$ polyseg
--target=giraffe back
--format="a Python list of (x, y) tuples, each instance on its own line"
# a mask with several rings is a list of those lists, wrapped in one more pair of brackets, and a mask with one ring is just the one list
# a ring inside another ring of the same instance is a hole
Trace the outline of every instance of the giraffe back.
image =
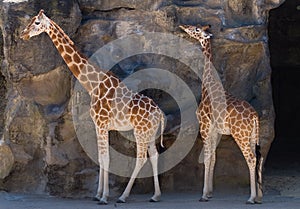
[(112, 73), (110, 73), (100, 76), (102, 81), (98, 81), (98, 86), (95, 86), (90, 95), (91, 97), (91, 116), (96, 124), (106, 126), (105, 128), (109, 130), (114, 130), (125, 131), (130, 130), (134, 128), (143, 132), (150, 131), (152, 136), (159, 125), (162, 112), (158, 107), (153, 101), (153, 100), (141, 94), (133, 92), (126, 87), (125, 84), (115, 77)]

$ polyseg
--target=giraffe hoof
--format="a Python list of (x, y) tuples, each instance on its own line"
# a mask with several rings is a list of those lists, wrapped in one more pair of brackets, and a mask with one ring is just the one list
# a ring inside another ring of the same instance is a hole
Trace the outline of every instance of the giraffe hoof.
[(151, 202), (159, 202), (159, 200), (156, 200), (152, 198), (148, 201)]
[(98, 205), (107, 205), (109, 203), (107, 201), (101, 200), (98, 202)]
[(255, 204), (262, 204), (262, 200), (255, 200)]
[(98, 197), (94, 197), (93, 196), (92, 201), (100, 201), (100, 198)]
[(262, 197), (258, 197), (256, 198), (255, 199), (255, 204), (262, 204)]
[(119, 203), (126, 203), (126, 201), (119, 198), (116, 202)]
[(208, 202), (208, 198), (203, 198), (202, 196), (199, 200), (199, 202)]
[(255, 204), (255, 203), (253, 200), (249, 200), (245, 203), (248, 204)]

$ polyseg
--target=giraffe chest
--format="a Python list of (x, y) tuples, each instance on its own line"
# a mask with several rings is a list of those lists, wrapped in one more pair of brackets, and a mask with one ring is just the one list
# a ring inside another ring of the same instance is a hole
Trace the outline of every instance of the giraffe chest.
[(200, 124), (201, 124), (200, 128), (203, 129), (208, 129), (206, 130), (200, 130), (209, 132), (209, 130), (213, 129), (219, 133), (220, 134), (226, 135), (230, 135), (231, 134), (230, 127), (228, 121), (228, 115), (227, 111), (213, 111), (209, 105), (206, 106), (205, 103), (201, 102), (199, 107), (196, 112), (197, 117)]

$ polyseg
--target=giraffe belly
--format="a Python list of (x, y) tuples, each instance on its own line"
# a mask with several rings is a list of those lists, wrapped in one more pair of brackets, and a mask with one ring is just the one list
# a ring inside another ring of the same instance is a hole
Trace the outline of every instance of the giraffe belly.
[(126, 120), (122, 121), (115, 120), (111, 122), (110, 126), (110, 130), (124, 131), (128, 131), (133, 129), (133, 128), (132, 124), (128, 121), (124, 121)]
[(229, 129), (222, 129), (221, 132), (221, 134), (226, 135), (231, 135), (231, 133)]
[(218, 133), (224, 135), (230, 135), (231, 133), (231, 132), (229, 128), (230, 127), (228, 127), (224, 124), (215, 124), (215, 128), (216, 127)]

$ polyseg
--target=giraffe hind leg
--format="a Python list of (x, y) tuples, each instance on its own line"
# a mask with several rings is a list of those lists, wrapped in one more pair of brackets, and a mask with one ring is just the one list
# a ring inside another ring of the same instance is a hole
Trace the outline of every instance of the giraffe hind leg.
[(155, 140), (153, 140), (152, 142), (151, 140), (148, 151), (150, 159), (152, 166), (153, 171), (154, 185), (155, 190), (154, 194), (150, 200), (150, 202), (158, 202), (160, 199), (161, 194), (158, 177), (158, 153), (155, 144)]
[(127, 198), (129, 195), (132, 188), (134, 182), (139, 172), (147, 160), (147, 152), (148, 144), (146, 143), (141, 143), (142, 139), (140, 136), (135, 134), (137, 143), (137, 153), (136, 164), (134, 170), (128, 183), (123, 193), (119, 198), (117, 201), (117, 203), (125, 203)]
[(128, 183), (126, 188), (121, 196), (118, 198), (117, 203), (125, 203), (127, 198), (129, 195), (132, 188), (134, 182), (141, 168), (142, 168), (146, 161), (146, 158), (137, 158), (136, 161), (136, 165), (134, 170)]
[[(249, 204), (255, 204), (256, 192), (256, 178), (255, 174), (256, 166), (256, 157), (254, 151), (251, 146), (250, 140), (242, 139), (244, 140), (235, 140), (241, 150), (243, 155), (245, 159), (249, 169), (250, 179), (250, 191), (251, 193), (249, 198), (246, 203)], [(243, 145), (242, 146), (242, 141), (244, 142)], [(245, 143), (245, 140), (246, 141), (248, 142)]]
[(102, 163), (99, 162), (99, 171), (98, 186), (97, 193), (95, 197), (92, 199), (95, 201), (100, 201), (102, 193), (103, 193), (103, 173), (104, 171)]

